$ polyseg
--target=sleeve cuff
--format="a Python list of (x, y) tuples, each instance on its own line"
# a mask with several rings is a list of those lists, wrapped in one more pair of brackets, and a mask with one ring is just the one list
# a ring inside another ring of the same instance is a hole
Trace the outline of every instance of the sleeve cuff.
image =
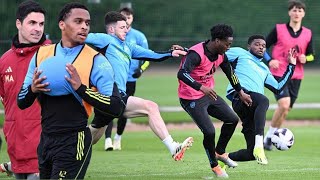
[(201, 84), (197, 82), (195, 82), (195, 90), (199, 91), (202, 85), (203, 84)]
[(30, 97), (35, 98), (37, 97), (39, 93), (36, 93), (32, 92), (31, 85), (28, 86), (28, 91), (30, 95)]
[(240, 92), (242, 89), (241, 85), (239, 84), (238, 84), (234, 86), (235, 91)]
[(80, 95), (80, 96), (84, 95), (87, 88), (85, 85), (81, 84), (81, 85), (76, 91), (76, 93)]

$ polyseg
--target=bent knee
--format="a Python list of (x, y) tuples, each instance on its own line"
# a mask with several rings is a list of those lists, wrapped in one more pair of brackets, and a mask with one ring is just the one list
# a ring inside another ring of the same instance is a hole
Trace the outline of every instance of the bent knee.
[(235, 113), (233, 116), (231, 116), (223, 121), (224, 123), (231, 124), (237, 124), (240, 119), (239, 118)]
[(262, 98), (260, 100), (262, 104), (268, 107), (269, 107), (269, 100), (266, 96), (262, 96)]
[(154, 102), (149, 100), (145, 100), (144, 104), (145, 108), (148, 112), (157, 111), (159, 111), (159, 107), (158, 104), (157, 104)]
[(283, 98), (279, 100), (278, 101), (278, 108), (282, 111), (289, 111), (290, 109), (290, 101), (291, 103), (290, 98)]
[(290, 110), (290, 104), (281, 104), (280, 103), (279, 108), (282, 112), (288, 113)]

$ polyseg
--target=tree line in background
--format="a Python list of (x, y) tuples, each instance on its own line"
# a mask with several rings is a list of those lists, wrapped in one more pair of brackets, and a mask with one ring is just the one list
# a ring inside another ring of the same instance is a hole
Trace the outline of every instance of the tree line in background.
[[(172, 1), (166, 0), (162, 1), (156, 0), (133, 0), (129, 1), (121, 0), (100, 0), (100, 4), (88, 3), (88, 0), (78, 0), (87, 6), (91, 14), (91, 32), (104, 32), (104, 16), (106, 12), (119, 9), (120, 3), (127, 2), (131, 2), (134, 10), (135, 16), (133, 27), (144, 32), (148, 39), (150, 48), (154, 50), (167, 50), (173, 44), (179, 44), (188, 47), (200, 41), (207, 40), (210, 36), (210, 29), (214, 24), (221, 23), (225, 23), (231, 25), (234, 29), (235, 33), (234, 46), (246, 47), (246, 42), (248, 37), (253, 34), (259, 34), (266, 35), (274, 27), (276, 23), (283, 23), (288, 22), (287, 4), (287, 0), (274, 0), (264, 1), (248, 0), (244, 1), (240, 0), (231, 0), (227, 1), (223, 0), (180, 0)], [(0, 54), (2, 54), (10, 47), (11, 39), (16, 32), (15, 21), (15, 12), (19, 3), (24, 0), (17, 0), (13, 1), (5, 0), (0, 0), (0, 21), (2, 24), (0, 39)], [(57, 17), (60, 10), (64, 4), (70, 2), (70, 0), (37, 0), (47, 10), (45, 32), (55, 42), (60, 39), (60, 31), (58, 27)], [(313, 40), (317, 61), (320, 43), (320, 28), (318, 20), (320, 15), (320, 0), (305, 0), (307, 7), (303, 25), (312, 29), (313, 33)], [(320, 65), (319, 61), (312, 63)]]

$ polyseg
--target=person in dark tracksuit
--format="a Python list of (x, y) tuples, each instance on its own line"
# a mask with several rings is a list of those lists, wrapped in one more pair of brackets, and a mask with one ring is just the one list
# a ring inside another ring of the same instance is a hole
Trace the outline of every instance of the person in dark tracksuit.
[[(211, 39), (197, 44), (189, 48), (188, 54), (182, 59), (178, 76), (179, 82), (178, 93), (181, 105), (185, 111), (189, 114), (201, 130), (204, 135), (203, 145), (209, 160), (212, 170), (217, 177), (228, 177), (228, 174), (217, 164), (219, 159), (231, 167), (236, 167), (237, 163), (231, 160), (225, 152), (225, 149), (229, 141), (232, 136), (238, 122), (238, 117), (221, 97), (217, 95), (213, 89), (215, 84), (213, 75), (218, 67), (220, 67), (226, 75), (233, 87), (239, 94), (242, 100), (250, 107), (251, 102), (251, 98), (243, 91), (239, 82), (227, 58), (224, 53), (230, 46), (233, 40), (233, 30), (229, 25), (219, 24), (212, 27), (211, 32)], [(223, 121), (224, 123), (221, 129), (221, 133), (216, 148), (215, 143), (215, 129), (209, 116), (209, 115)]]
[(246, 140), (247, 148), (235, 152), (229, 153), (229, 158), (235, 161), (247, 161), (256, 159), (259, 164), (268, 164), (268, 161), (265, 155), (263, 145), (263, 138), (266, 116), (269, 105), (269, 100), (264, 94), (264, 89), (265, 87), (277, 94), (280, 93), (292, 76), (294, 72), (296, 62), (295, 51), (294, 49), (290, 49), (288, 56), (288, 60), (289, 64), (286, 71), (280, 79), (276, 79), (271, 73), (269, 69), (262, 61), (266, 48), (265, 38), (260, 35), (254, 35), (248, 38), (248, 50), (238, 47), (230, 48), (226, 53), (228, 59), (234, 68), (237, 76), (242, 86), (251, 97), (253, 102), (252, 106), (248, 107), (239, 100), (239, 96), (236, 94), (234, 89), (230, 84), (227, 88), (227, 98), (232, 101), (232, 107), (241, 119), (243, 128), (242, 131)]
[(87, 126), (88, 122), (88, 117), (92, 112), (92, 106), (101, 113), (111, 116), (118, 117), (122, 112), (125, 106), (121, 98), (113, 77), (114, 73), (112, 67), (105, 57), (84, 43), (90, 29), (90, 15), (87, 8), (83, 5), (78, 3), (69, 3), (64, 6), (59, 15), (59, 26), (62, 36), (60, 43), (41, 47), (31, 60), (23, 85), (18, 96), (18, 106), (22, 109), (28, 108), (37, 98), (41, 106), (41, 118), (42, 131), (38, 151), (40, 179), (83, 179), (89, 164), (91, 158), (92, 146), (92, 138), (90, 130)]

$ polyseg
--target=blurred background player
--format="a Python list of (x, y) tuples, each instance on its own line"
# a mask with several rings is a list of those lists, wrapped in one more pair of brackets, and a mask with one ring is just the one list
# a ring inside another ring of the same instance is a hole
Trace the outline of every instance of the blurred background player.
[[(217, 95), (214, 89), (215, 84), (213, 75), (218, 67), (220, 67), (226, 75), (228, 79), (242, 100), (249, 106), (252, 102), (250, 96), (245, 93), (242, 89), (238, 79), (233, 70), (224, 53), (229, 49), (233, 41), (233, 30), (230, 26), (223, 24), (219, 24), (211, 27), (211, 39), (197, 44), (190, 48), (187, 55), (181, 59), (180, 68), (177, 76), (179, 80), (178, 95), (180, 99), (180, 103), (184, 110), (189, 114), (200, 129), (204, 136), (203, 141), (203, 146), (208, 157), (210, 164), (212, 170), (217, 177), (228, 177), (228, 174), (218, 164), (217, 160), (221, 160), (229, 166), (232, 167), (236, 167), (237, 163), (231, 160), (225, 152), (226, 147), (235, 130), (239, 119), (238, 117), (221, 97)], [(209, 116), (209, 115), (223, 121), (223, 123), (217, 146), (215, 146), (215, 128)]]
[(39, 179), (39, 173), (37, 153), (37, 147), (39, 143), (41, 128), (41, 124), (40, 107), (38, 102), (34, 102), (30, 107), (24, 110), (20, 110), (17, 105), (17, 96), (21, 87), (31, 59), (35, 52), (43, 45), (49, 44), (52, 42), (46, 39), (44, 32), (45, 18), (46, 11), (36, 2), (27, 0), (21, 3), (18, 7), (16, 14), (16, 26), (19, 32), (13, 37), (11, 49), (6, 52), (0, 59), (0, 71), (1, 75), (0, 84), (0, 94), (5, 112), (4, 133), (7, 144), (7, 150), (11, 163), (4, 163), (0, 165), (0, 171), (5, 172), (12, 171), (17, 179)]
[[(129, 7), (124, 7), (119, 10), (120, 13), (126, 17), (126, 19), (128, 31), (126, 35), (125, 41), (134, 44), (136, 44), (146, 49), (148, 49), (148, 43), (147, 39), (144, 34), (140, 31), (136, 29), (132, 28), (132, 23), (134, 18), (134, 14), (133, 10)], [(136, 82), (143, 72), (147, 69), (149, 65), (149, 61), (141, 61), (133, 59), (131, 59), (129, 72), (128, 75), (128, 79), (126, 85), (126, 92), (128, 96), (132, 96), (135, 94), (136, 86)], [(121, 136), (123, 133), (127, 122), (127, 118), (122, 116), (118, 119), (117, 126), (117, 131), (114, 137), (114, 142), (112, 143), (111, 135), (112, 133), (113, 121), (110, 122), (107, 127), (105, 134), (106, 139), (105, 140), (105, 150), (121, 150)]]
[(238, 47), (230, 48), (226, 53), (229, 61), (232, 65), (241, 84), (246, 93), (249, 94), (252, 99), (252, 106), (247, 106), (240, 100), (233, 87), (229, 84), (227, 88), (227, 98), (232, 101), (232, 106), (234, 110), (241, 119), (243, 128), (242, 131), (246, 141), (247, 148), (239, 150), (235, 152), (229, 153), (229, 158), (235, 161), (247, 161), (256, 159), (259, 164), (268, 164), (268, 161), (265, 155), (263, 147), (263, 139), (266, 115), (269, 105), (269, 100), (264, 94), (264, 88), (267, 88), (276, 94), (280, 93), (290, 79), (293, 74), (296, 62), (295, 53), (295, 49), (290, 49), (288, 58), (289, 64), (285, 72), (280, 79), (276, 80), (262, 60), (266, 49), (266, 44), (264, 36), (260, 35), (254, 35), (248, 38), (248, 50)]
[(289, 49), (294, 48), (296, 49), (297, 57), (297, 61), (295, 71), (291, 79), (291, 80), (279, 95), (275, 95), (275, 97), (278, 102), (278, 106), (275, 111), (268, 131), (264, 139), (264, 146), (266, 150), (272, 150), (271, 137), (277, 128), (281, 127), (298, 96), (299, 91), (302, 79), (304, 78), (304, 63), (314, 61), (312, 41), (312, 31), (301, 24), (305, 14), (306, 7), (304, 3), (298, 0), (289, 0), (288, 5), (288, 14), (290, 18), (289, 22), (285, 24), (276, 24), (275, 28), (268, 34), (266, 41), (267, 49), (273, 45), (272, 54), (272, 59), (266, 56), (266, 60), (270, 60), (269, 65), (270, 70), (276, 79), (280, 79), (282, 75), (286, 70), (289, 61), (287, 60)]

